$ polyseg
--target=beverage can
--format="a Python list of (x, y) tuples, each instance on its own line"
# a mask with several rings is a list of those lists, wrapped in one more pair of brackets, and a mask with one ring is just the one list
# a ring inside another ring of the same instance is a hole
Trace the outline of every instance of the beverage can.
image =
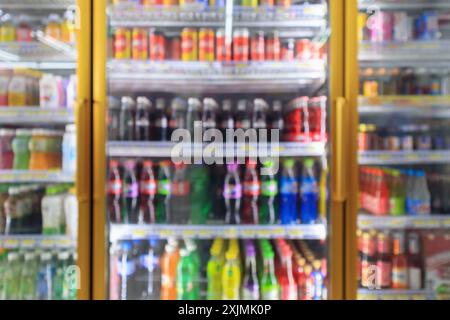
[(412, 36), (412, 28), (413, 26), (412, 21), (408, 16), (406, 12), (397, 12), (393, 13), (393, 40), (396, 41), (402, 42), (410, 40)]
[(370, 32), (370, 40), (373, 42), (383, 42), (392, 41), (393, 27), (393, 17), (392, 13), (381, 11), (379, 11), (374, 14), (368, 19), (368, 24)]
[(150, 60), (157, 61), (161, 61), (165, 59), (165, 39), (164, 34), (160, 32), (153, 28), (149, 29), (149, 34)]
[(129, 29), (123, 28), (117, 28), (114, 32), (114, 58), (117, 59), (130, 59), (131, 57), (131, 33)]
[(181, 37), (181, 53), (182, 61), (197, 61), (198, 59), (198, 50), (197, 46), (198, 42), (198, 37), (197, 32), (195, 29), (191, 28), (185, 28), (182, 30)]
[(132, 33), (132, 56), (133, 60), (146, 60), (148, 57), (148, 35), (147, 30), (140, 28), (133, 28)]
[(249, 30), (245, 28), (240, 28), (242, 29), (235, 29), (233, 33), (233, 55), (234, 61), (247, 62), (249, 57)]
[(295, 47), (296, 55), (296, 59), (301, 60), (307, 60), (311, 58), (312, 56), (312, 43), (310, 39), (300, 39), (296, 40), (296, 49)]
[(264, 32), (262, 31), (257, 31), (252, 35), (251, 42), (251, 60), (254, 61), (264, 61), (265, 57), (265, 43)]
[(272, 60), (276, 61), (280, 60), (281, 54), (281, 45), (278, 32), (275, 31), (267, 37), (265, 54), (266, 56), (266, 60)]
[(231, 61), (232, 52), (231, 47), (231, 41), (228, 40), (226, 36), (225, 29), (218, 29), (216, 33), (216, 60), (224, 62), (223, 61), (227, 62)]
[(214, 38), (215, 38), (213, 29), (206, 28), (202, 28), (199, 30), (198, 37), (198, 41), (199, 61), (213, 61), (214, 59)]
[(181, 60), (181, 41), (179, 37), (175, 37), (170, 40), (169, 57), (172, 60)]

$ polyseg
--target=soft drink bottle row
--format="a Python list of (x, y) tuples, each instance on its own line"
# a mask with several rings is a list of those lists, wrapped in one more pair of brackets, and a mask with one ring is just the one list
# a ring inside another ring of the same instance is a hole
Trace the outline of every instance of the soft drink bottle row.
[[(206, 7), (216, 7), (221, 8), (225, 7), (225, 1), (221, 0), (113, 0), (112, 4), (116, 5), (125, 4), (132, 4), (144, 6), (166, 6), (170, 7), (173, 6), (178, 6), (183, 7), (197, 4)], [(238, 0), (233, 4), (237, 6), (250, 7), (256, 7), (260, 6), (269, 7), (277, 6), (284, 7), (291, 7), (292, 1), (290, 0)]]
[(250, 240), (240, 241), (233, 239), (228, 241), (217, 238), (209, 245), (208, 241), (196, 241), (185, 239), (183, 244), (174, 239), (170, 239), (166, 242), (153, 239), (138, 241), (121, 241), (114, 244), (111, 250), (110, 298), (125, 300), (149, 299), (154, 300), (261, 300), (319, 300), (326, 299), (327, 273), (322, 244), (308, 244), (304, 242), (295, 243), (281, 239), (272, 241), (266, 240)]
[(0, 235), (29, 234), (61, 235), (65, 234), (73, 238), (77, 237), (78, 215), (78, 203), (76, 198), (74, 189), (67, 185), (51, 185), (47, 186), (37, 185), (28, 185), (16, 186), (0, 185)]
[(76, 169), (76, 126), (72, 124), (66, 126), (66, 131), (35, 128), (36, 129), (8, 129), (4, 128), (0, 129), (0, 170), (62, 170), (68, 173), (74, 173)]
[(428, 11), (421, 12), (419, 15), (409, 13), (402, 11), (389, 12), (381, 11), (377, 11), (369, 16), (367, 13), (359, 13), (358, 19), (359, 31), (359, 39), (377, 43), (394, 41), (397, 42), (402, 42), (414, 40), (436, 40), (443, 37), (442, 30), (447, 22), (446, 16), (446, 12)]
[(69, 250), (38, 250), (8, 250), (0, 248), (0, 300), (75, 300), (77, 297), (77, 292), (79, 285), (77, 277), (76, 256), (76, 252)]
[(234, 28), (232, 41), (227, 40), (225, 29), (199, 28), (184, 28), (179, 36), (169, 38), (163, 32), (156, 29), (136, 28), (130, 29), (117, 27), (114, 31), (113, 46), (113, 57), (120, 60), (125, 59), (158, 61), (165, 60), (198, 61), (242, 62), (255, 61), (292, 61), (296, 59), (303, 61), (310, 59), (326, 60), (326, 47), (321, 43), (316, 43), (309, 39), (280, 39), (278, 32), (267, 33), (261, 30), (251, 31), (246, 28)]
[(43, 108), (66, 108), (73, 109), (76, 98), (76, 87), (77, 77), (73, 75), (67, 78), (47, 73), (42, 73), (38, 71), (26, 69), (22, 69), (8, 70), (4, 69), (0, 71), (0, 107), (16, 107), (39, 106)]
[(322, 96), (313, 98), (299, 97), (286, 103), (283, 111), (283, 101), (273, 100), (271, 109), (268, 102), (259, 98), (252, 101), (244, 99), (234, 101), (230, 99), (222, 100), (221, 105), (213, 98), (204, 98), (202, 102), (199, 98), (191, 98), (185, 99), (177, 97), (172, 100), (168, 109), (165, 98), (156, 98), (155, 105), (147, 97), (139, 97), (135, 100), (130, 97), (121, 97), (121, 104), (116, 98), (110, 98), (109, 109), (109, 140), (138, 141), (170, 141), (173, 132), (178, 129), (188, 129), (191, 133), (191, 140), (195, 129), (201, 129), (202, 133), (210, 129), (219, 129), (225, 139), (227, 135), (227, 130), (267, 129), (269, 142), (272, 138), (272, 130), (278, 130), (279, 137), (285, 141), (296, 142), (325, 142), (327, 138), (326, 127), (326, 114), (327, 98)]
[(359, 128), (358, 141), (359, 151), (419, 151), (446, 150), (450, 149), (450, 130), (447, 121), (433, 121), (423, 122), (419, 124), (413, 122), (406, 124), (386, 125), (379, 125), (367, 123), (360, 124)]
[(427, 68), (365, 68), (360, 70), (360, 94), (365, 97), (371, 97), (393, 95), (450, 95), (450, 84), (449, 69), (443, 68), (439, 69)]
[(0, 42), (30, 42), (34, 40), (34, 30), (43, 29), (45, 35), (54, 39), (74, 45), (76, 40), (75, 15), (71, 9), (65, 12), (63, 19), (59, 14), (50, 14), (47, 18), (37, 21), (36, 17), (32, 17), (23, 14), (16, 16), (14, 16), (8, 13), (3, 15), (0, 20)]
[[(204, 224), (210, 221), (229, 224), (274, 224), (280, 222), (284, 224), (295, 224), (299, 222), (306, 224), (316, 223), (326, 215), (326, 189), (327, 177), (325, 171), (319, 172), (318, 164), (312, 159), (303, 160), (301, 170), (294, 160), (288, 159), (283, 162), (281, 173), (277, 175), (272, 173), (275, 169), (273, 162), (264, 163), (263, 168), (270, 173), (262, 175), (258, 173), (257, 163), (249, 160), (246, 166), (241, 168), (236, 164), (209, 167), (203, 166), (187, 166), (183, 164), (172, 165), (170, 161), (163, 161), (157, 164), (147, 160), (138, 167), (136, 162), (132, 160), (125, 161), (122, 169), (118, 160), (110, 160), (108, 184), (108, 212), (112, 223), (140, 223)], [(316, 177), (320, 174), (320, 182)]]
[(391, 233), (379, 231), (358, 231), (358, 249), (359, 253), (358, 266), (358, 277), (360, 286), (364, 288), (375, 289), (403, 289), (419, 290), (425, 288), (425, 270), (422, 247), (422, 235), (417, 232), (404, 232), (396, 231)]

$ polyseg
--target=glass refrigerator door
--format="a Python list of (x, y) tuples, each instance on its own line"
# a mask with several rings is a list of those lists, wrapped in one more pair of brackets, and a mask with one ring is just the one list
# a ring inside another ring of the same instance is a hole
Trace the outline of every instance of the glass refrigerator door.
[(0, 299), (76, 299), (80, 285), (80, 269), (77, 265), (78, 203), (75, 187), (77, 158), (77, 130), (75, 116), (77, 93), (77, 53), (78, 37), (76, 20), (80, 17), (76, 1), (64, 0), (14, 1), (4, 0), (0, 4)]
[(450, 299), (449, 281), (450, 225), (450, 204), (448, 194), (450, 186), (450, 77), (450, 1), (360, 1), (358, 20), (360, 96), (358, 102), (360, 122), (358, 139), (359, 155), (359, 178), (358, 253), (358, 299)]
[(108, 226), (107, 299), (246, 299), (319, 300), (328, 298), (328, 228), (329, 120), (330, 116), (328, 72), (329, 10), (328, 1), (242, 1), (112, 1), (108, 2), (107, 81), (107, 158), (103, 189), (104, 211), (97, 214), (105, 215)]

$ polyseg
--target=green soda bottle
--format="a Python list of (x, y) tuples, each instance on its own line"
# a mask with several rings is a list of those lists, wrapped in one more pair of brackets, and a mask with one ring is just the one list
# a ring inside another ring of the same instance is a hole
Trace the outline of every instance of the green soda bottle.
[(278, 193), (278, 184), (273, 173), (274, 166), (272, 161), (268, 161), (264, 163), (264, 167), (269, 174), (261, 175), (261, 195), (259, 200), (260, 202), (260, 224), (275, 224), (277, 217), (277, 213), (278, 207), (276, 203), (276, 197)]
[(190, 239), (186, 239), (185, 241), (186, 249), (188, 250), (194, 265), (194, 271), (193, 275), (194, 277), (193, 281), (195, 294), (198, 297), (200, 297), (200, 287), (201, 265), (201, 259), (197, 245), (194, 240)]
[(78, 290), (80, 285), (79, 282), (80, 281), (78, 272), (76, 264), (77, 262), (77, 252), (75, 251), (69, 254), (67, 265), (68, 268), (71, 268), (71, 270), (65, 270), (65, 276), (63, 284), (64, 285), (63, 290), (63, 299), (68, 300), (76, 300), (77, 298)]
[(36, 284), (36, 280), (38, 264), (37, 257), (34, 252), (29, 251), (25, 253), (24, 258), (25, 263), (26, 267), (22, 268), (21, 272), (20, 291), (19, 295), (21, 300), (36, 300), (36, 290), (37, 292)]
[(19, 292), (20, 286), (21, 266), (21, 262), (19, 258), (19, 253), (14, 251), (10, 251), (7, 256), (7, 267), (4, 274), (4, 300), (18, 300), (20, 297)]
[(209, 176), (209, 172), (207, 167), (201, 166), (193, 166), (190, 171), (190, 183), (191, 191), (190, 189), (191, 205), (191, 224), (205, 224), (210, 213), (212, 209), (212, 205), (211, 196), (207, 190), (211, 190)]
[(261, 289), (261, 300), (280, 300), (280, 288), (277, 279), (275, 275), (274, 260), (274, 251), (266, 249), (263, 253), (263, 263), (264, 267), (260, 285)]
[(195, 268), (195, 263), (188, 249), (184, 248), (180, 250), (180, 259), (177, 266), (177, 300), (195, 300), (199, 299), (196, 293), (194, 284), (196, 271)]
[(56, 268), (54, 277), (53, 286), (54, 286), (53, 291), (53, 300), (65, 300), (69, 298), (64, 296), (64, 283), (66, 279), (66, 271), (68, 267), (69, 255), (69, 251), (58, 252), (57, 257)]
[(216, 238), (211, 246), (210, 253), (211, 257), (210, 258), (207, 265), (207, 279), (208, 283), (207, 290), (207, 300), (220, 300), (222, 297), (222, 275), (224, 264), (224, 253), (223, 255), (224, 247), (224, 240), (220, 238)]
[(405, 184), (400, 171), (396, 170), (390, 170), (389, 175), (390, 173), (390, 183), (389, 206), (389, 211), (390, 215), (395, 216), (401, 216), (405, 215), (405, 209), (406, 197), (405, 192), (406, 192), (405, 188)]
[(0, 248), (0, 300), (5, 300), (4, 293), (4, 282), (6, 267), (7, 251), (2, 248)]
[(28, 170), (29, 168), (30, 156), (30, 152), (29, 145), (31, 138), (31, 130), (27, 129), (17, 129), (15, 137), (12, 143), (12, 147), (14, 154), (13, 169), (18, 170)]

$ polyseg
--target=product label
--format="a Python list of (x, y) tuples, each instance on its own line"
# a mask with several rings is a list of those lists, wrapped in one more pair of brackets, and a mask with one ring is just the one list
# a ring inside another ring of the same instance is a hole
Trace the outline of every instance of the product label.
[(224, 188), (223, 193), (223, 197), (226, 199), (240, 199), (242, 196), (242, 186), (241, 184), (238, 184), (234, 185), (225, 185)]
[(406, 268), (394, 268), (392, 271), (392, 287), (396, 289), (406, 289), (408, 286), (408, 274)]
[(164, 179), (162, 180), (158, 180), (157, 185), (157, 193), (160, 195), (168, 196), (171, 192), (171, 184), (169, 179)]
[(261, 195), (270, 197), (275, 196), (278, 194), (278, 186), (277, 181), (273, 180), (269, 180), (267, 181), (263, 181), (261, 184)]
[(287, 283), (287, 284), (281, 286), (281, 299), (284, 300), (297, 300), (298, 298), (298, 293), (297, 288), (295, 285)]
[(244, 195), (249, 196), (255, 196), (255, 197), (259, 196), (260, 192), (260, 185), (259, 181), (252, 181), (248, 182), (244, 182)]
[(391, 282), (392, 270), (392, 266), (390, 262), (386, 261), (378, 261), (377, 264), (377, 285), (380, 287), (390, 287)]
[(138, 184), (136, 183), (130, 183), (132, 184), (125, 183), (123, 187), (123, 194), (128, 198), (134, 198), (138, 197)]
[(280, 299), (279, 292), (277, 287), (271, 287), (267, 288), (262, 288), (261, 293), (262, 294), (261, 299), (264, 300), (278, 300)]
[(304, 178), (304, 179), (301, 185), (301, 193), (304, 194), (315, 194), (319, 191), (317, 189), (317, 185), (315, 182), (312, 178)]
[(280, 194), (287, 195), (294, 195), (298, 194), (298, 183), (295, 178), (286, 177), (282, 177), (280, 181)]
[(173, 182), (171, 191), (173, 196), (186, 196), (190, 194), (190, 183), (187, 181), (183, 182)]
[(122, 192), (122, 181), (119, 179), (115, 180), (109, 181), (107, 190), (108, 194), (113, 195), (120, 195)]
[(403, 197), (391, 197), (389, 200), (389, 211), (391, 215), (397, 216), (404, 215), (405, 213), (405, 198)]
[(430, 211), (430, 204), (418, 199), (407, 198), (406, 203), (407, 213), (410, 215), (421, 215), (428, 214)]
[(123, 262), (119, 259), (119, 261), (117, 261), (118, 265), (118, 267), (117, 269), (119, 274), (123, 277), (127, 277), (133, 274), (134, 273), (136, 268), (134, 263), (133, 261), (129, 261)]
[(157, 185), (156, 180), (152, 179), (147, 180), (141, 181), (140, 186), (140, 190), (141, 194), (146, 195), (155, 195), (157, 190)]
[(412, 290), (418, 290), (422, 288), (422, 273), (420, 268), (410, 267), (408, 269), (408, 274), (409, 288)]
[(245, 284), (242, 290), (242, 300), (259, 300), (259, 286), (255, 284)]

